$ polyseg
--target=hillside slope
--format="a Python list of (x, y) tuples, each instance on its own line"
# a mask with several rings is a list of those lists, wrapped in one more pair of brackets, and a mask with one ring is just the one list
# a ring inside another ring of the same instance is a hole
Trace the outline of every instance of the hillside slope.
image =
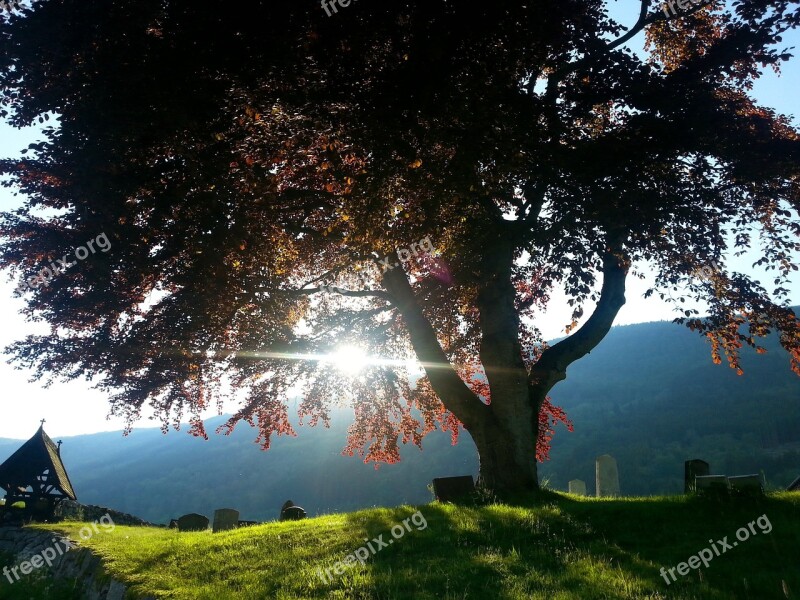
[[(608, 500), (582, 499), (554, 494), (536, 504), (522, 499), (513, 505), (457, 506), (437, 503), (339, 514), (298, 522), (274, 523), (222, 533), (179, 533), (168, 529), (117, 527), (111, 532), (101, 531), (82, 543), (105, 557), (109, 575), (132, 586), (138, 594), (170, 599), (290, 599), (309, 598), (409, 600), (465, 599), (540, 600), (603, 600), (796, 599), (800, 581), (797, 565), (800, 560), (800, 494), (783, 493), (759, 502), (710, 502), (682, 497)], [(54, 527), (77, 540), (81, 524), (65, 524)], [(0, 582), (0, 594), (19, 591)]]

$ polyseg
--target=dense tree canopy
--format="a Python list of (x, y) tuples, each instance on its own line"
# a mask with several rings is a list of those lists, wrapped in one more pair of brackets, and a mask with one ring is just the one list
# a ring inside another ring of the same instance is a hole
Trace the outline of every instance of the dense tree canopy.
[[(654, 292), (678, 303), (695, 296), (709, 302), (708, 320), (687, 309), (684, 321), (711, 339), (715, 361), (725, 352), (736, 369), (738, 348), (776, 330), (800, 374), (800, 326), (786, 304), (786, 285), (800, 241), (800, 141), (789, 121), (747, 96), (758, 72), (787, 60), (780, 35), (800, 21), (797, 4), (781, 1), (734, 2), (733, 6), (680, 4), (674, 17), (644, 0), (637, 23), (617, 24), (599, 0), (353, 3), (330, 16), (315, 2), (247, 2), (232, 9), (185, 1), (45, 0), (0, 24), (0, 113), (19, 127), (49, 118), (45, 139), (23, 160), (3, 160), (0, 168), (28, 199), (23, 209), (4, 216), (1, 264), (26, 280), (27, 315), (53, 325), (48, 336), (33, 336), (12, 346), (19, 363), (46, 375), (96, 377), (112, 395), (112, 411), (134, 421), (148, 403), (169, 423), (191, 414), (195, 434), (205, 434), (198, 413), (228, 395), (244, 394), (242, 408), (231, 421), (256, 423), (265, 447), (274, 433), (292, 433), (285, 400), (295, 387), (303, 386), (302, 419), (326, 422), (331, 402), (351, 400), (356, 414), (347, 447), (371, 460), (396, 460), (398, 443), (417, 443), (437, 425), (456, 434), (462, 423), (479, 449), (483, 484), (496, 489), (536, 486), (536, 445), (542, 458), (551, 425), (565, 416), (546, 399), (551, 388), (566, 376), (566, 368), (602, 341), (624, 301), (625, 281), (642, 264), (656, 272)], [(577, 325), (585, 309), (593, 313), (563, 341), (548, 347), (534, 325), (555, 286), (566, 289)], [(775, 275), (769, 287), (720, 266), (731, 253), (754, 248)], [(356, 377), (348, 377), (323, 357), (345, 344), (358, 344), (379, 361)], [(111, 246), (42, 281), (36, 274), (103, 233)], [(412, 357), (423, 364), (426, 375), (412, 386), (404, 365)], [(649, 52), (644, 60), (625, 45), (644, 30)]]

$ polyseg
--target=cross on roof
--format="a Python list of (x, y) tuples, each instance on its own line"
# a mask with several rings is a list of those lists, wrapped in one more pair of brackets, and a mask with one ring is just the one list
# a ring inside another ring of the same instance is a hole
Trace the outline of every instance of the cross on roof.
[(42, 426), (43, 426), (46, 421), (47, 420), (43, 418), (40, 422)]

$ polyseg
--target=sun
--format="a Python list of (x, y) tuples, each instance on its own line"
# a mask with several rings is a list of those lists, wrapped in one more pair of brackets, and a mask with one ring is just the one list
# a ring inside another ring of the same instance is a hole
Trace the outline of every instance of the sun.
[(362, 348), (352, 345), (339, 346), (327, 359), (341, 372), (350, 375), (354, 375), (360, 372), (369, 362), (369, 358)]

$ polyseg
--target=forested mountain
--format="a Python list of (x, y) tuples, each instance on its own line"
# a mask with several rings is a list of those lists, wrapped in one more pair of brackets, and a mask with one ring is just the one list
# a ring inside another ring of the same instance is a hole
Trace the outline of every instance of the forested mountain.
[(541, 466), (542, 478), (549, 478), (552, 487), (565, 488), (570, 478), (584, 479), (591, 490), (594, 485), (594, 457), (608, 452), (618, 459), (622, 490), (624, 494), (681, 493), (683, 460), (698, 457), (710, 462), (712, 473), (733, 475), (764, 471), (768, 485), (783, 488), (800, 474), (800, 379), (789, 370), (789, 358), (774, 339), (766, 340), (767, 354), (742, 351), (744, 375), (739, 376), (725, 364), (713, 365), (708, 343), (682, 327), (666, 322), (616, 327), (594, 352), (571, 367), (567, 379), (554, 389), (553, 400), (568, 412), (576, 431), (555, 436), (550, 461)]
[[(683, 460), (699, 457), (711, 462), (712, 472), (730, 475), (764, 471), (769, 485), (783, 488), (800, 473), (800, 379), (789, 371), (788, 355), (771, 339), (766, 356), (744, 351), (744, 375), (738, 376), (725, 365), (713, 365), (706, 342), (680, 326), (664, 322), (616, 327), (593, 353), (570, 368), (567, 379), (554, 389), (553, 401), (566, 409), (576, 428), (572, 434), (560, 426), (553, 443), (552, 460), (542, 465), (541, 475), (555, 489), (565, 489), (570, 478), (584, 479), (591, 491), (594, 487), (594, 457), (608, 452), (618, 459), (623, 494), (679, 493), (682, 489)], [(425, 439), (423, 453), (412, 447), (404, 449), (402, 463), (374, 468), (355, 457), (340, 456), (350, 415), (341, 411), (330, 430), (299, 428), (297, 438), (277, 438), (267, 453), (254, 444), (255, 431), (240, 427), (232, 436), (212, 436), (208, 442), (175, 431), (164, 437), (158, 429), (140, 429), (125, 438), (118, 432), (64, 438), (62, 454), (81, 502), (108, 506), (160, 523), (190, 511), (210, 515), (216, 507), (239, 508), (243, 519), (261, 520), (275, 518), (282, 503), (290, 498), (313, 514), (378, 505), (426, 502), (432, 497), (427, 487), (433, 477), (477, 473), (477, 455), (467, 436), (454, 448), (447, 435), (436, 433)], [(18, 440), (0, 440), (0, 459), (4, 459), (20, 445)], [(210, 421), (209, 432), (225, 419)]]

